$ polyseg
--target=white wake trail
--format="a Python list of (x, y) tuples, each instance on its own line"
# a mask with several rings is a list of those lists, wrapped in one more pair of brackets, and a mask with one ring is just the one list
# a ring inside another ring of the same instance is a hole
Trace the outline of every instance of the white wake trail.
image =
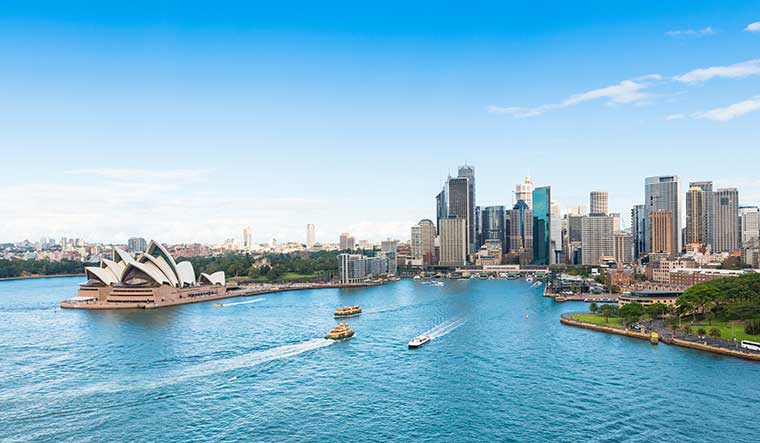
[(229, 303), (225, 303), (220, 306), (224, 307), (228, 307), (232, 306), (248, 304), (260, 302), (266, 300), (265, 298), (257, 298), (259, 299), (254, 299), (252, 300), (239, 302)]
[(452, 332), (466, 323), (466, 319), (456, 319), (452, 320), (446, 321), (434, 327), (430, 330), (422, 334), (428, 336), (432, 339), (440, 338)]

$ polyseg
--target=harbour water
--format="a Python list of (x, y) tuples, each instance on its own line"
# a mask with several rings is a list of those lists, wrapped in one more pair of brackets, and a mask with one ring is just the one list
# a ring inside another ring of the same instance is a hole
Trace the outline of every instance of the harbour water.
[[(582, 303), (557, 304), (523, 281), (447, 281), (444, 287), (424, 286), (410, 279), (379, 287), (346, 290), (328, 289), (270, 294), (251, 304), (252, 298), (229, 299), (217, 308), (210, 302), (146, 311), (75, 311), (55, 309), (60, 301), (74, 294), (81, 277), (0, 282), (0, 442), (178, 442), (245, 442), (410, 441), (419, 442), (502, 441), (701, 441), (757, 441), (760, 365), (756, 363), (560, 325), (560, 313), (587, 309)], [(331, 317), (336, 305), (360, 304), (365, 313), (348, 321), (357, 336), (346, 342), (331, 342), (321, 338), (337, 322)], [(408, 339), (428, 331), (434, 340), (418, 350), (407, 350)]]

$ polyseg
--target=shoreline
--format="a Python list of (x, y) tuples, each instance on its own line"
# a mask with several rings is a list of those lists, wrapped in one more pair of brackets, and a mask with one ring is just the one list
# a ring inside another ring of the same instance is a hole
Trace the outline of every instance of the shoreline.
[(318, 284), (298, 283), (279, 285), (272, 285), (265, 287), (241, 287), (238, 289), (227, 291), (223, 293), (200, 297), (180, 299), (174, 302), (164, 303), (158, 305), (149, 303), (132, 303), (128, 304), (99, 302), (97, 303), (72, 303), (65, 300), (60, 303), (61, 309), (84, 310), (114, 310), (137, 309), (157, 309), (174, 306), (227, 299), (231, 298), (253, 296), (293, 291), (320, 289), (339, 289), (362, 288), (380, 286), (397, 281), (395, 280), (388, 280), (390, 281), (362, 283), (336, 283)]
[[(760, 361), (760, 354), (748, 353), (736, 350), (723, 348), (701, 343), (697, 343), (676, 338), (668, 338), (661, 336), (658, 340), (666, 344), (688, 348), (753, 361)], [(568, 317), (573, 314), (563, 314), (560, 318), (560, 322), (566, 325), (629, 337), (650, 341), (650, 334), (608, 326), (602, 326), (573, 319)]]
[(22, 280), (41, 279), (65, 277), (83, 277), (85, 276), (84, 272), (79, 274), (66, 274), (44, 275), (18, 276), (16, 277), (4, 277), (0, 278), (0, 281), (9, 281)]

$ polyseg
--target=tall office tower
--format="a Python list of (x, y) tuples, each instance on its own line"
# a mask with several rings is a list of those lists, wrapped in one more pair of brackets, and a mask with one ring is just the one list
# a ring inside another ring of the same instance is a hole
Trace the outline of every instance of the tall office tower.
[(707, 204), (706, 193), (702, 188), (695, 186), (691, 186), (686, 194), (686, 223), (685, 240), (686, 244), (698, 244), (707, 245)]
[(487, 240), (500, 240), (502, 247), (502, 253), (506, 252), (507, 238), (505, 216), (505, 210), (504, 206), (488, 206), (483, 209), (482, 214), (482, 220), (483, 224), (482, 229), (482, 242), (484, 245)]
[(713, 183), (710, 181), (689, 182), (689, 188), (697, 187), (703, 190), (705, 194), (706, 229), (705, 227), (706, 235), (704, 243), (707, 245), (713, 246), (714, 238), (714, 202)]
[(633, 238), (631, 233), (626, 231), (614, 232), (614, 254), (615, 260), (619, 265), (630, 264), (633, 260), (633, 247), (632, 240)]
[(533, 264), (547, 266), (551, 264), (551, 258), (553, 254), (551, 244), (551, 191), (550, 187), (538, 187), (532, 192), (533, 202), (533, 207), (532, 211), (533, 221)]
[(590, 215), (600, 215), (608, 213), (608, 193), (603, 191), (592, 191), (590, 194)]
[(715, 190), (713, 203), (714, 207), (713, 216), (714, 216), (713, 251), (718, 252), (730, 252), (740, 250), (740, 243), (739, 222), (738, 199), (739, 201), (738, 191), (735, 187)]
[(674, 235), (672, 227), (674, 223), (672, 211), (656, 211), (650, 213), (651, 235), (651, 244), (650, 253), (674, 255), (676, 252), (676, 239), (672, 236)]
[(252, 231), (250, 227), (250, 226), (243, 228), (242, 237), (242, 246), (244, 250), (250, 250), (252, 247)]
[(444, 187), (439, 194), (436, 195), (436, 235), (440, 235), (440, 223), (441, 219), (448, 217), (446, 191), (447, 186), (445, 184)]
[(353, 250), (355, 245), (355, 238), (348, 233), (341, 233), (339, 241), (339, 250)]
[(392, 252), (393, 253), (397, 253), (399, 241), (395, 240), (388, 239), (386, 240), (381, 241), (381, 252), (386, 253)]
[(519, 200), (512, 210), (507, 211), (508, 215), (509, 243), (509, 252), (519, 254), (521, 263), (530, 264), (533, 260), (533, 255), (532, 251), (533, 243), (533, 219), (532, 212), (523, 199)]
[(614, 257), (613, 219), (606, 215), (601, 214), (599, 215), (590, 215), (582, 217), (582, 229), (581, 252), (582, 257), (581, 261), (583, 265), (591, 265), (597, 263), (604, 257)]
[(533, 184), (531, 178), (528, 176), (526, 176), (523, 184), (517, 184), (515, 188), (515, 204), (521, 200), (525, 202), (528, 208), (532, 210), (533, 206), (532, 198), (533, 188)]
[(760, 238), (760, 214), (757, 206), (743, 206), (739, 208), (740, 219), (739, 217), (741, 240), (742, 245), (753, 240)]
[(476, 206), (475, 209), (475, 243), (478, 248), (483, 244), (482, 233), (482, 211), (480, 206)]
[(465, 178), (467, 181), (467, 194), (468, 194), (466, 219), (468, 235), (469, 254), (474, 254), (478, 249), (477, 240), (476, 205), (475, 178), (475, 174), (474, 167), (470, 165), (463, 165), (458, 168), (458, 178)]
[(550, 208), (551, 217), (550, 224), (550, 239), (552, 255), (551, 258), (552, 259), (551, 264), (556, 264), (561, 263), (561, 257), (563, 249), (562, 231), (563, 233), (561, 214), (560, 206), (556, 202), (552, 202)]
[(466, 265), (467, 253), (467, 240), (466, 219), (463, 217), (450, 216), (441, 220), (440, 229), (440, 250), (439, 265), (453, 267)]
[(670, 176), (661, 176), (649, 177), (645, 179), (645, 208), (647, 221), (650, 221), (646, 225), (646, 235), (645, 244), (647, 253), (653, 251), (651, 214), (658, 211), (670, 211), (672, 214), (672, 222), (670, 238), (673, 240), (673, 254), (679, 254), (681, 250), (681, 217), (682, 213), (680, 199), (681, 194), (680, 189), (680, 178), (674, 174)]
[(311, 249), (314, 245), (316, 242), (316, 236), (315, 225), (313, 224), (307, 224), (306, 227), (306, 242), (307, 248)]
[(645, 254), (646, 250), (645, 240), (646, 238), (646, 225), (647, 225), (644, 205), (634, 205), (631, 211), (631, 228), (633, 247), (633, 259), (638, 260)]
[(412, 226), (411, 231), (411, 251), (412, 259), (426, 266), (433, 264), (434, 247), (435, 239), (435, 225), (431, 220), (423, 219), (416, 225)]
[(147, 249), (147, 242), (144, 238), (135, 237), (129, 238), (127, 243), (128, 247), (128, 251), (132, 253), (143, 252)]
[(568, 242), (582, 242), (582, 225), (584, 216), (580, 215), (568, 215), (567, 219), (568, 225)]
[(567, 214), (569, 215), (580, 216), (587, 215), (586, 207), (582, 205), (578, 205), (580, 206), (573, 207), (567, 210)]

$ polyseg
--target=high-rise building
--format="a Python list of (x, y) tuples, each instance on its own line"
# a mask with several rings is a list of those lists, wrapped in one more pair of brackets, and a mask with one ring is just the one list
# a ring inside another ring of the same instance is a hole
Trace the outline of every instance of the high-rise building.
[[(504, 206), (487, 206), (482, 211), (482, 242), (484, 243), (488, 240), (498, 240), (501, 242), (502, 248), (506, 245), (507, 237), (505, 215), (505, 210)], [(502, 250), (503, 254), (506, 251)]]
[(592, 191), (590, 194), (590, 215), (602, 215), (608, 213), (608, 193), (603, 191)]
[(436, 196), (436, 235), (440, 235), (440, 223), (441, 219), (448, 217), (446, 191), (447, 186), (445, 185), (443, 189)]
[(739, 217), (738, 192), (737, 188), (726, 188), (715, 191), (713, 198), (713, 218), (713, 251), (718, 252), (732, 252), (740, 249)]
[(647, 220), (646, 218), (645, 205), (635, 205), (631, 211), (631, 230), (633, 246), (633, 259), (636, 260), (640, 259), (646, 252), (646, 243), (645, 245)]
[(512, 210), (508, 211), (509, 248), (509, 252), (518, 255), (521, 263), (530, 264), (533, 260), (533, 218), (531, 210), (523, 200), (519, 200), (515, 205)]
[(355, 246), (355, 238), (348, 233), (341, 233), (339, 240), (339, 250), (353, 250)]
[(632, 240), (633, 238), (631, 233), (626, 231), (614, 232), (614, 254), (615, 260), (619, 265), (630, 264), (633, 260), (633, 247)]
[(609, 213), (608, 216), (612, 218), (613, 222), (613, 232), (623, 231), (621, 214), (619, 213)]
[(698, 244), (707, 245), (707, 222), (708, 218), (706, 193), (701, 187), (695, 186), (691, 186), (686, 194), (686, 225), (685, 240), (686, 244)]
[(147, 248), (147, 242), (144, 238), (138, 237), (128, 238), (128, 251), (132, 253), (144, 252)]
[(250, 226), (243, 228), (242, 237), (242, 245), (243, 249), (247, 251), (252, 249), (252, 230)]
[(468, 233), (469, 254), (474, 254), (477, 250), (477, 233), (476, 210), (475, 174), (474, 167), (469, 165), (463, 165), (458, 168), (458, 178), (465, 178), (467, 181), (467, 191), (468, 195), (466, 220)]
[(706, 223), (705, 234), (706, 236), (704, 241), (705, 245), (713, 246), (714, 233), (714, 200), (713, 183), (710, 181), (699, 181), (695, 182), (689, 182), (689, 189), (696, 187), (701, 189), (704, 191), (705, 199), (705, 211)]
[(740, 219), (739, 219), (741, 238), (741, 243), (743, 244), (751, 241), (760, 238), (760, 214), (757, 206), (743, 206), (739, 208)]
[(316, 242), (316, 236), (315, 225), (313, 224), (307, 224), (306, 227), (306, 244), (307, 248), (311, 249), (314, 245)]
[(550, 230), (551, 232), (550, 239), (552, 255), (552, 259), (551, 264), (557, 264), (562, 262), (563, 242), (562, 233), (563, 231), (560, 207), (558, 203), (552, 201), (550, 209), (551, 216), (550, 225)]
[(674, 223), (672, 211), (657, 211), (651, 212), (649, 218), (651, 226), (651, 253), (673, 255), (676, 253), (676, 241), (672, 227)]
[(395, 240), (388, 239), (386, 240), (381, 241), (381, 252), (386, 253), (392, 252), (393, 253), (397, 253), (399, 241)]
[(590, 215), (582, 217), (582, 235), (581, 246), (582, 264), (587, 265), (591, 265), (597, 263), (604, 257), (614, 258), (613, 219), (606, 214), (594, 215)]
[(672, 217), (671, 232), (669, 237), (673, 242), (673, 253), (679, 253), (681, 250), (681, 218), (682, 213), (681, 206), (680, 178), (674, 174), (667, 176), (661, 176), (649, 177), (645, 179), (645, 205), (646, 217), (649, 222), (646, 226), (646, 237), (645, 244), (647, 252), (651, 252), (656, 249), (652, 242), (652, 231), (653, 225), (651, 221), (651, 214), (660, 211), (670, 211)]
[(548, 187), (539, 187), (534, 190), (532, 194), (533, 204), (532, 214), (533, 218), (533, 264), (550, 266), (553, 254), (551, 246), (551, 189)]
[(463, 217), (450, 216), (440, 221), (440, 248), (439, 265), (452, 267), (466, 265), (467, 255), (467, 238), (466, 219)]
[(580, 215), (568, 215), (567, 219), (568, 225), (568, 242), (582, 242), (582, 225), (584, 216)]
[(381, 255), (374, 257), (367, 257), (360, 254), (352, 254), (344, 253), (338, 255), (338, 274), (339, 278), (342, 283), (359, 283), (370, 277), (386, 274), (394, 274), (396, 265), (395, 262), (395, 257), (388, 257)]
[(517, 184), (515, 188), (515, 204), (521, 200), (524, 201), (528, 208), (532, 210), (533, 206), (532, 196), (533, 190), (533, 185), (531, 177), (526, 176), (522, 184)]
[(431, 220), (423, 219), (418, 224), (413, 226), (411, 230), (411, 254), (414, 261), (423, 265), (428, 266), (433, 264), (435, 236), (435, 226)]

